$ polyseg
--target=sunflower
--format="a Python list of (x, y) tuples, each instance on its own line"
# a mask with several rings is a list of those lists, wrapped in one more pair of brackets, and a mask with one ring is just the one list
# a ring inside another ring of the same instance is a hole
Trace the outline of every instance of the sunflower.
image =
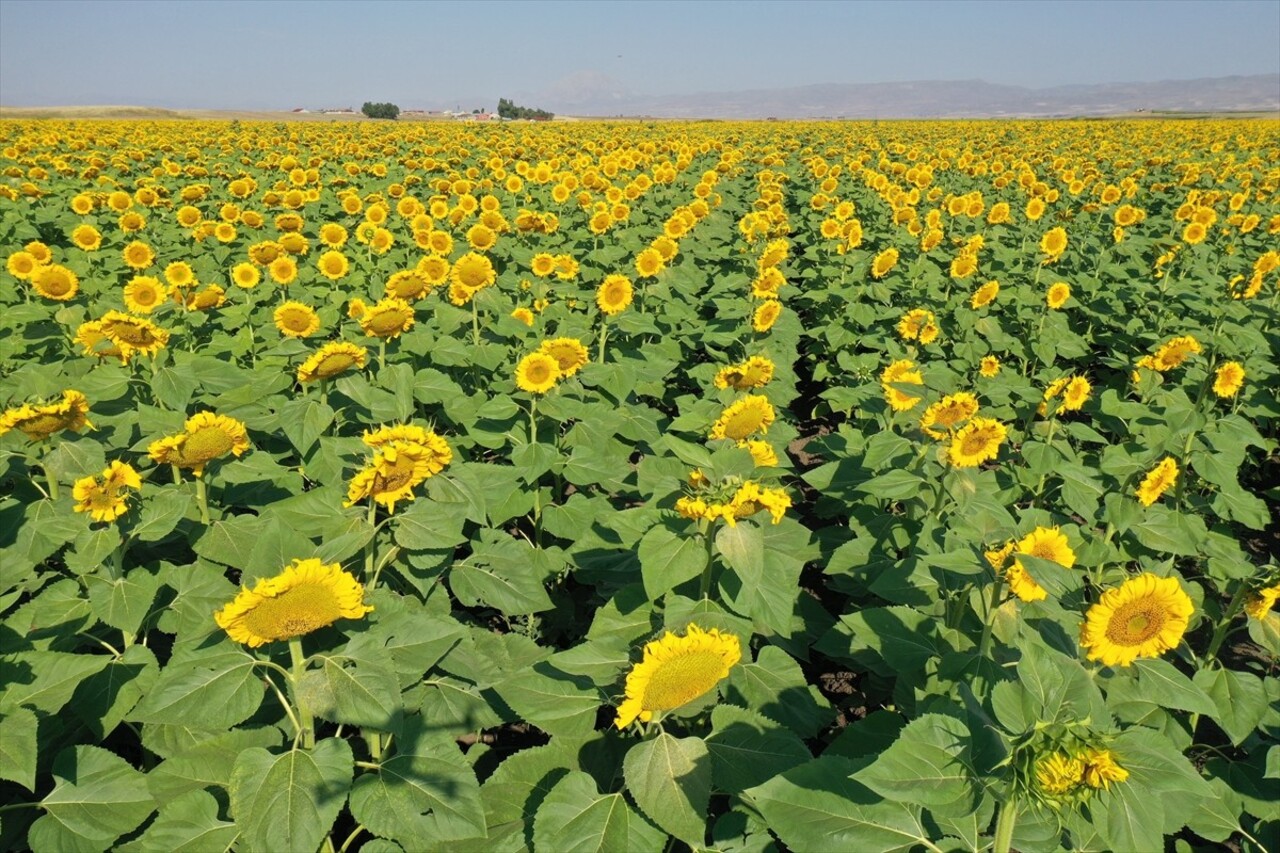
[(1059, 226), (1045, 233), (1040, 242), (1040, 249), (1046, 256), (1047, 263), (1056, 261), (1066, 249), (1068, 244), (1068, 237), (1065, 229)]
[(782, 313), (782, 303), (775, 299), (769, 299), (760, 303), (753, 312), (752, 323), (753, 330), (758, 333), (763, 333), (770, 330)]
[(1079, 411), (1091, 395), (1092, 387), (1087, 378), (1081, 376), (1071, 377), (1067, 383), (1063, 392), (1063, 400), (1061, 406), (1062, 411)]
[(317, 558), (295, 560), (276, 576), (259, 580), (252, 590), (243, 587), (233, 601), (214, 613), (214, 621), (234, 641), (256, 648), (271, 642), (297, 638), (333, 624), (342, 618), (359, 619), (373, 611), (373, 607), (363, 603), (364, 589), (352, 575), (342, 570), (338, 563), (325, 564)]
[(672, 261), (679, 251), (679, 246), (678, 242), (664, 235), (661, 235), (652, 241), (651, 247), (657, 250), (666, 263)]
[(101, 484), (96, 477), (90, 476), (77, 480), (73, 486), (73, 498), (77, 503), (73, 508), (75, 512), (89, 512), (93, 521), (104, 522), (113, 521), (128, 510), (125, 489), (141, 490), (141, 480), (136, 470), (126, 463), (113, 460), (101, 474)]
[(454, 262), (450, 274), (451, 283), (465, 288), (473, 294), (483, 288), (492, 285), (496, 279), (496, 274), (492, 262), (487, 256), (472, 252), (468, 252)]
[(1162, 496), (1165, 492), (1176, 484), (1179, 471), (1177, 463), (1172, 457), (1166, 457), (1155, 466), (1146, 476), (1136, 492), (1137, 497), (1143, 506), (1149, 507)]
[(1035, 768), (1035, 778), (1039, 790), (1051, 798), (1058, 798), (1070, 792), (1080, 784), (1084, 775), (1085, 766), (1083, 761), (1065, 752), (1055, 752), (1036, 761)]
[(631, 304), (633, 297), (633, 287), (631, 283), (625, 276), (618, 274), (611, 274), (606, 277), (596, 290), (596, 301), (599, 308), (606, 316), (613, 316), (619, 314)]
[(737, 390), (745, 390), (763, 386), (772, 380), (776, 366), (770, 359), (760, 356), (754, 356), (741, 363), (723, 368), (719, 371), (714, 379), (715, 388), (723, 389), (731, 387)]
[(152, 356), (168, 344), (169, 332), (144, 319), (131, 316), (115, 310), (109, 310), (99, 322), (99, 330), (119, 349), (122, 359), (127, 361), (135, 353)]
[(79, 280), (76, 274), (62, 265), (53, 264), (37, 267), (33, 272), (30, 279), (33, 287), (39, 295), (47, 299), (58, 301), (67, 301), (73, 298), (79, 290)]
[(923, 385), (922, 375), (914, 369), (916, 364), (907, 358), (891, 363), (881, 374), (882, 388), (887, 402), (894, 411), (908, 411), (921, 401), (922, 397), (911, 395), (895, 386), (904, 384)]
[(274, 261), (281, 256), (284, 250), (279, 243), (272, 241), (267, 241), (255, 244), (248, 249), (249, 256), (253, 262), (262, 267), (267, 267)]
[(1231, 361), (1224, 364), (1217, 369), (1214, 382), (1212, 388), (1217, 397), (1224, 398), (1235, 396), (1241, 389), (1245, 376), (1244, 368), (1239, 362)]
[(320, 272), (324, 277), (332, 281), (336, 281), (346, 275), (349, 269), (349, 261), (343, 253), (335, 249), (331, 249), (321, 254), (318, 260), (317, 265)]
[(589, 354), (585, 346), (576, 338), (563, 337), (544, 341), (540, 346), (538, 351), (555, 359), (557, 363), (561, 377), (565, 378), (573, 376), (589, 361)]
[(899, 260), (899, 251), (895, 248), (890, 247), (877, 254), (873, 260), (871, 267), (871, 273), (873, 278), (878, 279), (882, 278), (890, 272)]
[(343, 341), (326, 343), (304, 361), (297, 371), (297, 378), (300, 383), (307, 383), (319, 380), (326, 380), (343, 373), (353, 368), (363, 368), (367, 362), (368, 352), (365, 348)]
[(287, 286), (297, 278), (298, 269), (296, 261), (290, 255), (280, 255), (267, 266), (269, 274), (273, 281), (282, 286)]
[(556, 261), (555, 256), (547, 253), (538, 253), (533, 256), (531, 263), (531, 267), (532, 271), (535, 276), (544, 278), (552, 275), (555, 269)]
[[(940, 441), (947, 438), (954, 427), (973, 417), (979, 409), (978, 399), (968, 392), (960, 392), (955, 394), (946, 396), (939, 401), (928, 406), (922, 416), (920, 425), (923, 432), (930, 437)], [(942, 427), (945, 432), (933, 428)]]
[(1155, 658), (1180, 644), (1194, 610), (1192, 602), (1175, 577), (1162, 578), (1150, 573), (1144, 573), (1124, 582), (1120, 587), (1107, 590), (1087, 613), (1081, 631), (1081, 646), (1087, 650), (1087, 659), (1098, 661), (1107, 666), (1128, 666), (1137, 658)]
[(39, 405), (25, 404), (5, 410), (0, 416), (0, 436), (13, 429), (21, 431), (32, 441), (43, 440), (60, 431), (67, 430), (78, 432), (85, 427), (93, 428), (93, 424), (88, 420), (89, 407), (87, 398), (78, 390), (65, 390), (60, 401)]
[(430, 286), (434, 287), (442, 284), (450, 278), (451, 268), (449, 261), (441, 256), (432, 254), (422, 257), (415, 267), (416, 272), (421, 275)]
[[(225, 302), (225, 290), (218, 284), (209, 284), (200, 291), (189, 294), (185, 299), (185, 305), (190, 310), (207, 310), (222, 306)], [(174, 292), (176, 298), (179, 292)]]
[(173, 262), (166, 266), (164, 273), (165, 280), (169, 285), (177, 287), (188, 287), (194, 285), (196, 280), (194, 272), (189, 264), (185, 262)]
[(1071, 295), (1071, 288), (1066, 282), (1057, 282), (1048, 289), (1046, 297), (1047, 304), (1050, 309), (1056, 310), (1061, 309), (1064, 304), (1068, 301)]
[(1195, 337), (1188, 335), (1173, 338), (1158, 348), (1154, 356), (1154, 369), (1164, 372), (1180, 366), (1187, 358), (1202, 351), (1202, 347)]
[(1196, 221), (1191, 221), (1184, 229), (1182, 233), (1182, 240), (1190, 245), (1196, 245), (1203, 242), (1207, 236), (1207, 229), (1205, 225)]
[(353, 477), (349, 487), (345, 506), (349, 507), (368, 497), (394, 513), (395, 502), (416, 499), (412, 490), (442, 468), (437, 453), (430, 448), (410, 441), (388, 441), (376, 449), (373, 459)]
[(347, 229), (341, 225), (336, 223), (327, 223), (321, 226), (319, 233), (320, 241), (329, 248), (336, 249), (341, 247), (347, 242), (348, 236)]
[(726, 408), (712, 426), (710, 433), (712, 439), (732, 439), (736, 441), (742, 441), (757, 433), (766, 433), (776, 417), (774, 409), (766, 397), (758, 395), (747, 395)]
[(497, 235), (494, 230), (481, 223), (477, 223), (469, 228), (466, 234), (468, 243), (473, 250), (480, 252), (488, 251), (496, 245)]
[(517, 366), (515, 376), (517, 387), (521, 390), (535, 394), (543, 394), (550, 390), (562, 376), (557, 359), (546, 353), (539, 351), (525, 356)]
[(75, 336), (75, 342), (81, 345), (83, 354), (100, 358), (120, 358), (123, 363), (128, 361), (128, 357), (109, 339), (104, 330), (104, 322), (100, 320), (92, 320), (81, 324), (77, 329)]
[(1019, 554), (1052, 561), (1068, 569), (1074, 566), (1075, 556), (1067, 538), (1058, 527), (1045, 528), (1037, 526), (1034, 530), (1015, 543), (1009, 553), (1013, 557), (1013, 561), (1006, 571), (1006, 577), (1014, 594), (1025, 603), (1046, 599), (1047, 594), (1017, 558)]
[(751, 297), (759, 299), (767, 299), (776, 298), (779, 291), (786, 283), (785, 278), (780, 270), (774, 266), (761, 271), (751, 284)]
[(658, 250), (651, 247), (641, 251), (635, 258), (635, 268), (640, 278), (651, 278), (659, 274), (665, 267), (666, 263)]
[(990, 304), (997, 298), (1000, 288), (999, 280), (991, 280), (979, 287), (971, 296), (971, 308), (976, 309)]
[(778, 266), (787, 258), (791, 247), (786, 239), (776, 239), (767, 243), (758, 260), (757, 265), (760, 270)]
[(273, 318), (277, 329), (285, 336), (295, 338), (306, 338), (318, 331), (320, 327), (319, 317), (311, 307), (296, 301), (287, 301), (274, 310)]
[(1280, 584), (1273, 584), (1272, 586), (1261, 588), (1252, 593), (1245, 601), (1244, 610), (1249, 617), (1260, 621), (1266, 619), (1268, 615), (1280, 597)]
[(153, 265), (155, 258), (154, 251), (145, 243), (141, 241), (133, 241), (125, 246), (122, 250), (122, 257), (127, 266), (136, 270), (143, 270)]
[(719, 513), (730, 527), (736, 526), (737, 519), (746, 518), (763, 511), (769, 511), (773, 525), (779, 524), (792, 504), (790, 497), (783, 489), (761, 488), (757, 482), (747, 481), (739, 486), (727, 506), (727, 511)]
[(957, 467), (974, 467), (996, 458), (999, 452), (999, 448), (1007, 436), (1007, 428), (997, 420), (975, 416), (970, 422), (959, 429), (954, 435), (948, 450), (948, 456), (952, 464)]
[(166, 295), (165, 288), (158, 279), (148, 276), (136, 276), (123, 288), (123, 298), (127, 310), (136, 314), (149, 314), (165, 301)]
[(182, 469), (191, 469), (196, 477), (202, 476), (205, 466), (210, 462), (230, 454), (238, 458), (251, 447), (244, 424), (232, 418), (206, 411), (197, 414), (187, 419), (182, 432), (152, 442), (148, 447), (148, 454), (158, 464), (170, 464)]
[(972, 275), (977, 271), (978, 265), (977, 258), (972, 254), (966, 252), (960, 254), (952, 260), (949, 269), (949, 275), (954, 278), (963, 279)]
[(996, 376), (1000, 372), (1001, 366), (999, 358), (992, 355), (987, 355), (981, 361), (979, 371), (981, 376), (989, 378)]
[(753, 459), (754, 464), (758, 467), (776, 467), (778, 463), (778, 457), (775, 450), (768, 442), (761, 440), (748, 440), (739, 444), (749, 451)]
[(619, 706), (615, 726), (623, 730), (637, 719), (647, 723), (657, 713), (676, 709), (712, 690), (741, 658), (740, 640), (733, 634), (721, 634), (716, 628), (705, 631), (690, 623), (683, 636), (667, 632), (661, 639), (647, 643), (643, 651), (643, 660), (633, 666), (625, 680), (625, 699)]
[(415, 324), (414, 308), (404, 300), (393, 297), (387, 297), (368, 307), (359, 318), (360, 325), (368, 336), (384, 339), (392, 339), (409, 330)]
[(246, 289), (250, 289), (257, 286), (260, 281), (261, 276), (259, 270), (254, 264), (247, 262), (243, 262), (236, 265), (232, 270), (232, 281), (237, 286)]
[(390, 425), (363, 434), (362, 440), (367, 446), (377, 449), (396, 442), (416, 444), (428, 452), (427, 467), (431, 475), (437, 474), (452, 461), (452, 451), (445, 439), (430, 429), (410, 424)]
[(937, 336), (939, 332), (935, 316), (932, 312), (924, 309), (913, 309), (903, 316), (897, 325), (897, 330), (900, 336), (905, 340), (919, 339), (922, 344), (931, 343)]
[(430, 291), (432, 285), (423, 274), (415, 270), (401, 270), (391, 275), (384, 287), (384, 296), (396, 298), (407, 302), (417, 300)]
[(40, 265), (34, 256), (23, 249), (10, 254), (6, 263), (6, 267), (9, 274), (20, 280), (29, 280)]
[(1078, 757), (1083, 763), (1082, 779), (1083, 783), (1094, 789), (1109, 789), (1111, 783), (1117, 783), (1125, 781), (1129, 777), (1129, 772), (1115, 761), (1115, 754), (1108, 749), (1101, 749), (1090, 747), (1084, 750)]
[(86, 224), (82, 224), (74, 229), (72, 233), (72, 242), (79, 248), (84, 251), (96, 251), (101, 247), (102, 237), (100, 233), (92, 226)]

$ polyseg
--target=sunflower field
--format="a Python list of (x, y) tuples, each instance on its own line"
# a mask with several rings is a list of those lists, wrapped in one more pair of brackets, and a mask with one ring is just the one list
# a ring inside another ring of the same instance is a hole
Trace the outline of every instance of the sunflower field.
[(723, 851), (1280, 851), (1280, 455), (1280, 124), (1266, 121), (508, 124), (5, 121), (0, 124), (0, 848), (42, 851)]

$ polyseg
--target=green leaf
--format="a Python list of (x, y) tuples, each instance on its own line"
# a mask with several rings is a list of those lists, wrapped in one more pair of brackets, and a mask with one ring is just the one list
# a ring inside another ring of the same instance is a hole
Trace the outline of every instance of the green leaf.
[(1135, 661), (1134, 666), (1139, 674), (1139, 686), (1143, 694), (1148, 695), (1161, 706), (1179, 709), (1202, 715), (1215, 716), (1216, 708), (1213, 699), (1171, 664), (1161, 659), (1145, 659)]
[(171, 851), (175, 853), (205, 853), (229, 850), (239, 833), (235, 824), (218, 819), (219, 804), (213, 795), (203, 790), (193, 790), (164, 802), (155, 820), (137, 840), (119, 848), (120, 853), (147, 853), (158, 850)]
[(333, 422), (335, 414), (333, 409), (326, 403), (316, 399), (304, 399), (289, 400), (281, 406), (280, 427), (300, 456), (305, 457), (310, 449)]
[(180, 412), (185, 410), (195, 391), (198, 383), (192, 374), (190, 366), (184, 369), (167, 366), (159, 369), (152, 375), (151, 386), (156, 400), (166, 408)]
[(373, 660), (336, 655), (317, 654), (310, 657), (311, 663), (319, 663), (319, 668), (308, 669), (299, 681), (297, 688), (300, 698), (307, 703), (315, 716), (338, 723), (372, 728), (384, 731), (398, 731), (402, 712), (399, 682), (392, 670)]
[(593, 730), (597, 711), (603, 699), (599, 690), (584, 676), (575, 676), (557, 669), (546, 662), (540, 662), (495, 685), (494, 690), (520, 717), (553, 735), (567, 737), (584, 737)]
[(99, 571), (104, 563), (112, 554), (123, 540), (115, 524), (103, 527), (85, 529), (76, 537), (73, 548), (65, 553), (64, 558), (68, 568), (79, 575), (90, 575)]
[(1138, 851), (1163, 849), (1165, 808), (1160, 798), (1152, 796), (1139, 786), (1123, 783), (1112, 786), (1111, 790), (1102, 797), (1102, 804), (1094, 807), (1094, 811), (1101, 810), (1100, 806), (1106, 807), (1101, 826), (1095, 825), (1110, 849)]
[[(7, 714), (21, 706), (27, 706), (47, 714), (57, 713), (66, 705), (81, 682), (108, 666), (112, 659), (107, 655), (82, 655), (48, 651), (18, 652), (5, 662), (6, 688), (0, 696), (0, 712)], [(34, 680), (19, 684), (16, 678), (25, 677), (14, 672), (29, 671)]]
[(563, 853), (630, 853), (660, 849), (666, 838), (666, 834), (655, 828), (633, 810), (621, 793), (600, 794), (592, 776), (580, 771), (572, 771), (559, 780), (542, 801), (534, 820), (533, 849)]
[(924, 479), (903, 469), (895, 469), (874, 477), (855, 487), (854, 491), (870, 495), (879, 500), (889, 500), (896, 501), (907, 500), (919, 495)]
[(98, 476), (107, 465), (103, 446), (99, 442), (84, 436), (71, 437), (70, 433), (65, 433), (59, 438), (57, 446), (41, 459), (41, 465), (61, 482), (73, 483), (78, 479), (88, 476)]
[(801, 737), (811, 737), (834, 718), (835, 712), (816, 687), (809, 684), (798, 663), (777, 646), (766, 646), (760, 650), (755, 663), (741, 663), (731, 669), (729, 678), (723, 690), (726, 700), (750, 708), (779, 723)]
[(1202, 669), (1193, 677), (1194, 684), (1203, 690), (1212, 700), (1214, 708), (1208, 713), (1222, 728), (1233, 744), (1238, 746), (1257, 729), (1267, 711), (1267, 696), (1262, 681), (1251, 673), (1222, 669)]
[(224, 788), (229, 784), (236, 760), (242, 751), (255, 747), (274, 749), (280, 746), (283, 735), (276, 727), (242, 727), (216, 734), (167, 758), (149, 772), (147, 777), (149, 790), (159, 802), (167, 802), (191, 791), (214, 786)]
[(530, 614), (549, 610), (554, 606), (543, 584), (546, 553), (521, 540), (506, 537), (477, 544), (471, 558), (454, 564), (449, 573), (450, 587), (465, 607), (491, 606), (506, 614)]
[(395, 541), (403, 547), (413, 550), (451, 549), (467, 540), (463, 532), (465, 521), (465, 507), (458, 503), (442, 503), (429, 499), (420, 499), (413, 502), (408, 509), (395, 515), (392, 522)]
[(877, 666), (877, 671), (908, 673), (918, 670), (929, 660), (941, 654), (935, 635), (935, 619), (906, 605), (887, 607), (867, 607), (841, 617), (841, 623), (820, 641), (820, 645), (827, 653), (859, 661), (869, 652), (882, 659), (887, 668)]
[(0, 778), (16, 782), (31, 791), (35, 792), (35, 778), (38, 747), (37, 742), (38, 722), (34, 713), (24, 706), (5, 714), (4, 725), (0, 727)]
[(355, 782), (350, 796), (352, 816), (375, 834), (395, 838), (408, 849), (425, 849), (433, 843), (485, 836), (486, 825), (479, 787), (473, 770), (459, 750), (452, 737), (442, 733), (429, 733), (418, 716), (396, 743), (396, 755), (381, 763), (377, 772), (362, 774)]
[(517, 833), (527, 845), (532, 843), (532, 826), (538, 809), (551, 789), (578, 764), (575, 750), (563, 748), (570, 740), (524, 749), (505, 759), (481, 787), (481, 797), (484, 805), (488, 836), (491, 840)]
[(623, 765), (627, 788), (643, 812), (655, 823), (672, 835), (695, 847), (704, 845), (712, 779), (711, 757), (706, 743), (698, 737), (677, 738), (663, 731), (657, 738), (634, 745), (627, 753)]
[(972, 767), (969, 730), (965, 723), (953, 717), (936, 714), (925, 714), (907, 725), (893, 745), (856, 776), (859, 781), (888, 799), (922, 805), (937, 813), (954, 816), (972, 813), (979, 793)]
[(228, 789), (231, 811), (246, 851), (309, 851), (317, 849), (343, 808), (351, 784), (353, 759), (350, 747), (344, 739), (328, 738), (317, 743), (312, 751), (294, 750), (275, 756), (260, 747), (242, 751), (236, 761)]
[(123, 578), (111, 580), (99, 575), (92, 575), (86, 578), (89, 588), (89, 602), (94, 613), (103, 623), (133, 636), (150, 610), (159, 587), (159, 578), (139, 567), (130, 572)]
[(208, 729), (225, 729), (244, 721), (258, 709), (266, 689), (256, 672), (256, 660), (226, 643), (213, 650), (187, 659), (172, 661), (165, 667), (153, 688), (126, 718), (136, 722), (179, 724)]
[(1180, 556), (1194, 556), (1198, 554), (1201, 546), (1208, 534), (1204, 521), (1198, 516), (1167, 509), (1161, 506), (1153, 506), (1147, 509), (1147, 517), (1133, 526), (1132, 531), (1142, 545), (1155, 551)]
[[(33, 838), (40, 835), (40, 824), (56, 824), (61, 831), (104, 848), (120, 836), (135, 829), (154, 811), (156, 804), (147, 788), (145, 776), (113, 753), (97, 747), (81, 745), (61, 752), (53, 764), (54, 789), (40, 802), (46, 813), (32, 827)], [(33, 847), (40, 847), (33, 839)]]
[(142, 542), (153, 542), (161, 540), (170, 533), (187, 512), (191, 502), (191, 496), (185, 489), (174, 487), (164, 487), (150, 492), (144, 500), (139, 522), (130, 532), (130, 536)]
[(716, 536), (716, 545), (726, 564), (734, 571), (721, 575), (720, 584), (733, 610), (756, 620), (781, 635), (790, 637), (803, 560), (796, 557), (796, 550), (804, 546), (784, 529), (781, 543), (772, 529), (767, 533), (753, 522), (743, 521), (732, 527), (722, 526)]
[(713, 779), (717, 790), (733, 793), (739, 793), (812, 759), (812, 755), (799, 737), (758, 713), (732, 705), (717, 705), (712, 712), (712, 734), (705, 740), (712, 759)]
[(852, 778), (858, 766), (851, 760), (834, 756), (825, 756), (788, 771), (743, 794), (744, 799), (758, 810), (770, 828), (790, 850), (796, 853), (828, 853), (835, 850), (892, 852), (911, 850), (926, 842), (932, 843), (931, 834), (922, 826), (919, 807), (912, 804), (886, 801)]
[(701, 537), (678, 532), (665, 525), (659, 524), (648, 531), (641, 540), (637, 549), (645, 591), (650, 601), (656, 601), (665, 593), (685, 582), (701, 575), (708, 562), (707, 549)]

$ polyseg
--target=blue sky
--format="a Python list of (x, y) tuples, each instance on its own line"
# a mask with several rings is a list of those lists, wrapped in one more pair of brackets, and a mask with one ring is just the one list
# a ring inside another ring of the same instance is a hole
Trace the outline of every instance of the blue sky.
[(592, 71), (609, 85), (634, 94), (677, 94), (832, 83), (975, 79), (1030, 87), (1280, 73), (1280, 0), (1111, 0), (1024, 0), (1020, 2), (766, 2), (663, 2), (348, 2), (344, 0), (232, 0), (176, 2), (157, 0), (0, 0), (0, 105), (134, 104), (178, 108), (255, 109), (342, 106), (389, 99), (403, 107), (492, 107), (500, 95), (529, 99), (551, 92), (567, 78)]

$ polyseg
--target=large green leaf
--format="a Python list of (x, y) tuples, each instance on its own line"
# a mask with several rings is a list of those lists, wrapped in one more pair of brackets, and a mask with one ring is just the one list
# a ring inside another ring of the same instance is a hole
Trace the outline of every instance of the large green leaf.
[(16, 782), (31, 791), (35, 791), (35, 778), (38, 749), (37, 740), (38, 722), (34, 713), (27, 708), (21, 707), (8, 712), (0, 729), (0, 778)]
[(219, 803), (212, 794), (203, 790), (193, 790), (164, 802), (155, 820), (137, 840), (119, 848), (120, 853), (148, 853), (159, 849), (173, 853), (205, 853), (229, 850), (239, 833), (236, 824), (219, 819)]
[(103, 849), (120, 836), (135, 829), (154, 811), (156, 804), (147, 788), (145, 776), (116, 755), (102, 748), (82, 745), (61, 752), (53, 764), (54, 789), (40, 802), (46, 814), (32, 825), (30, 839), (34, 850), (49, 849), (39, 841), (43, 838), (58, 838), (65, 834)]
[(563, 671), (546, 662), (539, 662), (496, 684), (493, 689), (520, 717), (553, 735), (575, 737), (587, 736), (594, 728), (596, 713), (603, 700), (601, 693), (587, 677), (574, 675)]
[[(27, 706), (49, 714), (56, 713), (66, 705), (81, 682), (109, 665), (113, 659), (106, 655), (83, 655), (49, 651), (18, 652), (4, 662), (6, 688), (0, 696), (0, 712), (8, 713), (21, 706)], [(18, 681), (30, 677), (30, 681)]]
[(921, 822), (920, 808), (914, 804), (886, 801), (853, 778), (858, 765), (848, 759), (832, 756), (825, 756), (795, 768), (745, 792), (742, 796), (759, 811), (770, 828), (790, 850), (800, 853), (829, 853), (836, 850), (906, 851), (933, 840)]
[(162, 671), (155, 686), (130, 713), (127, 718), (135, 722), (180, 724), (211, 729), (224, 729), (242, 722), (257, 710), (267, 689), (256, 671), (257, 661), (237, 648), (221, 645), (212, 651), (170, 663)]
[(559, 780), (542, 801), (534, 820), (533, 850), (561, 853), (633, 853), (637, 851), (659, 850), (665, 842), (665, 834), (650, 824), (630, 806), (621, 793), (600, 794), (592, 776), (580, 771), (572, 771)]
[(450, 736), (429, 731), (416, 716), (396, 743), (394, 756), (381, 762), (377, 771), (360, 775), (352, 788), (350, 799), (352, 815), (375, 834), (395, 838), (408, 849), (424, 849), (440, 842), (485, 836), (486, 825), (479, 787), (474, 772)]
[(1239, 745), (1257, 728), (1266, 713), (1268, 703), (1265, 689), (1260, 679), (1250, 673), (1224, 669), (1203, 669), (1196, 673), (1193, 683), (1205, 692), (1212, 701), (1212, 710), (1207, 712), (1224, 730), (1234, 745)]
[(943, 815), (956, 816), (971, 813), (980, 793), (979, 784), (974, 772), (968, 727), (962, 720), (939, 714), (925, 714), (909, 723), (902, 731), (897, 740), (868, 767), (856, 774), (858, 780), (886, 798), (904, 803), (919, 804)]
[(316, 654), (309, 659), (313, 667), (307, 670), (297, 684), (298, 694), (317, 717), (339, 723), (390, 731), (398, 730), (402, 713), (399, 683), (393, 671), (375, 660), (336, 655)]
[(740, 793), (811, 759), (811, 753), (798, 736), (758, 713), (732, 705), (719, 705), (712, 710), (712, 734), (705, 740), (712, 759), (713, 779), (717, 790), (733, 793)]
[(664, 593), (701, 574), (708, 563), (707, 549), (700, 537), (681, 532), (661, 524), (651, 529), (641, 540), (637, 549), (645, 591), (650, 601), (657, 601)]
[(346, 800), (352, 777), (353, 759), (348, 742), (337, 738), (328, 738), (317, 743), (313, 750), (292, 750), (276, 756), (261, 747), (244, 750), (237, 759), (228, 788), (232, 813), (246, 851), (315, 851), (332, 827)]
[(706, 742), (696, 737), (677, 738), (664, 732), (653, 739), (636, 744), (627, 753), (623, 764), (627, 788), (647, 817), (669, 833), (695, 847), (704, 845), (712, 779), (711, 757)]

